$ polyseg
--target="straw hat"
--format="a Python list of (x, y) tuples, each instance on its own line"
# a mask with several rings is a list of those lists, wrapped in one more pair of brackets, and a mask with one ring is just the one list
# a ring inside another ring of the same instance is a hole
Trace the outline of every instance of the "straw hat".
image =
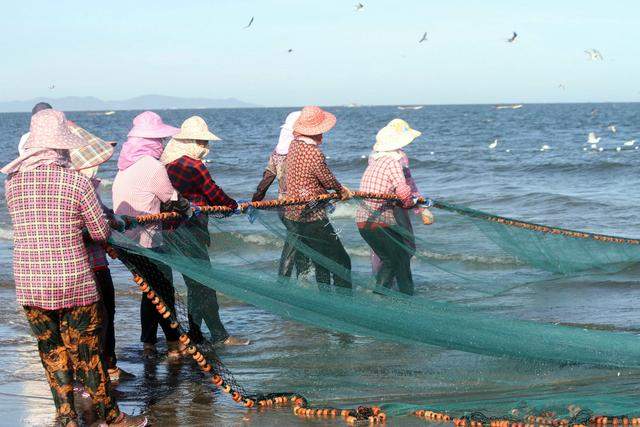
[(217, 141), (221, 139), (209, 131), (208, 127), (204, 119), (199, 116), (192, 116), (184, 121), (181, 126), (180, 132), (172, 136), (175, 139), (187, 139), (207, 141)]
[(334, 127), (337, 120), (335, 115), (323, 110), (319, 107), (315, 106), (307, 106), (302, 109), (300, 116), (296, 121), (293, 127), (293, 131), (299, 134), (310, 136), (322, 134), (328, 131)]
[(88, 144), (82, 147), (70, 150), (70, 157), (73, 169), (78, 170), (83, 170), (95, 167), (109, 160), (114, 153), (115, 149), (112, 144), (101, 139), (72, 122), (69, 122), (69, 128), (72, 133), (88, 142)]
[(421, 135), (421, 132), (410, 128), (409, 124), (404, 120), (396, 118), (392, 120), (376, 134), (376, 142), (373, 147), (373, 150), (381, 152), (390, 151), (394, 151), (404, 147), (411, 143), (415, 139)]
[(30, 133), (24, 148), (27, 149), (36, 148), (67, 149), (78, 148), (87, 145), (87, 141), (71, 132), (64, 113), (51, 109), (45, 109), (34, 114), (31, 119)]
[(148, 138), (163, 138), (172, 136), (179, 132), (177, 128), (164, 124), (161, 117), (157, 114), (151, 111), (145, 111), (134, 118), (133, 123), (133, 127), (128, 134), (129, 137)]

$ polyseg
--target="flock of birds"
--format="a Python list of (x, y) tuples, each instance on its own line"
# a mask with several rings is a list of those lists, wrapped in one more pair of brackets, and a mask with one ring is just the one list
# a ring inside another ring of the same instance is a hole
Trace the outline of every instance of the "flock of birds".
[[(597, 136), (595, 132), (589, 132), (587, 137), (586, 146), (583, 146), (583, 151), (588, 151), (588, 150), (600, 152), (604, 151), (603, 147), (598, 145), (603, 137)], [(633, 149), (638, 150), (640, 147), (636, 143), (636, 138), (625, 142), (620, 146), (615, 147), (615, 151), (619, 152), (625, 149)], [(491, 150), (495, 150), (501, 141), (496, 137), (487, 147)], [(617, 132), (617, 128), (614, 124), (610, 124), (607, 128), (613, 135)], [(538, 151), (547, 151), (551, 149), (550, 145), (544, 144)], [(507, 153), (512, 151), (509, 149), (505, 149)]]

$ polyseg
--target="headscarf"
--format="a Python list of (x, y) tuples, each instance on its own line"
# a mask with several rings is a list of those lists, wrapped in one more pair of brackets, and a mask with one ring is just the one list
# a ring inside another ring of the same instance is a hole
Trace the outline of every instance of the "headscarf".
[(126, 169), (135, 163), (144, 156), (150, 156), (156, 159), (160, 158), (163, 151), (162, 138), (151, 138), (129, 137), (122, 147), (118, 161), (118, 169), (122, 171)]
[(62, 149), (40, 148), (30, 148), (25, 150), (23, 154), (0, 170), (1, 173), (8, 174), (30, 171), (42, 166), (54, 164), (64, 168), (70, 168), (70, 163), (69, 150)]
[(165, 148), (160, 159), (161, 162), (166, 165), (184, 156), (187, 156), (196, 160), (201, 160), (211, 151), (205, 146), (197, 143), (196, 140), (190, 139), (171, 139)]
[(275, 149), (276, 154), (285, 155), (288, 153), (291, 141), (295, 138), (293, 134), (293, 128), (294, 124), (299, 117), (302, 111), (296, 111), (289, 114), (286, 119), (284, 124), (282, 125), (279, 137), (279, 141)]

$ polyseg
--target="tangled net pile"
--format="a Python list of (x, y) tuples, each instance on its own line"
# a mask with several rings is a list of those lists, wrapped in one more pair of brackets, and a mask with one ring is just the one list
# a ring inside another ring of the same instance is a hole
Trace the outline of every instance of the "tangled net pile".
[[(110, 242), (113, 256), (120, 256), (142, 290), (162, 315), (172, 320), (190, 354), (213, 384), (247, 407), (281, 405), (292, 405), (294, 414), (303, 417), (344, 417), (348, 423), (383, 423), (388, 417), (410, 414), (428, 421), (449, 422), (462, 426), (587, 425), (640, 425), (640, 407), (636, 400), (640, 375), (640, 339), (633, 331), (611, 330), (585, 325), (564, 325), (555, 318), (526, 319), (522, 312), (504, 309), (502, 297), (517, 298), (519, 290), (560, 280), (592, 278), (628, 271), (640, 260), (640, 240), (574, 231), (515, 220), (438, 201), (429, 201), (437, 219), (433, 226), (416, 228), (415, 247), (393, 240), (407, 231), (394, 226), (388, 240), (414, 255), (413, 266), (424, 265), (429, 271), (428, 279), (416, 274), (416, 295), (410, 296), (376, 285), (366, 261), (354, 264), (351, 290), (316, 285), (305, 277), (279, 278), (276, 267), (269, 269), (225, 239), (257, 228), (283, 241), (287, 235), (279, 216), (285, 205), (321, 204), (336, 210), (333, 221), (347, 250), (353, 255), (362, 244), (353, 221), (354, 206), (366, 197), (393, 199), (386, 195), (358, 194), (354, 201), (337, 203), (332, 195), (315, 200), (297, 200), (244, 203), (236, 213), (222, 207), (205, 207), (202, 214), (209, 215), (209, 229), (213, 243), (210, 249), (211, 263), (188, 256), (196, 238), (185, 225), (164, 232), (165, 252), (156, 252), (141, 247), (121, 233), (114, 233)], [(522, 366), (573, 366), (571, 378), (544, 382), (535, 375), (515, 375), (512, 383), (504, 381), (498, 390), (474, 390), (475, 378), (464, 378), (462, 390), (417, 397), (410, 402), (396, 402), (350, 408), (312, 407), (305, 397), (295, 393), (257, 393), (244, 390), (210, 347), (191, 344), (179, 316), (171, 312), (152, 288), (153, 279), (126, 262), (126, 253), (143, 255), (231, 297), (286, 318), (339, 332), (482, 355), (499, 360), (515, 360)], [(296, 250), (338, 276), (348, 274), (343, 267), (295, 239)], [(177, 214), (165, 213), (131, 219), (130, 228), (151, 221), (177, 220)], [(478, 268), (473, 264), (488, 259), (495, 260), (491, 268)], [(274, 266), (279, 252), (273, 250)]]

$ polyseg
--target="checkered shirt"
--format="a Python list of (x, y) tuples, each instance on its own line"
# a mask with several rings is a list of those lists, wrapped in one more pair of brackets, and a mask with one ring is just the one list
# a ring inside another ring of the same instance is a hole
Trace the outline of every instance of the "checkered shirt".
[(18, 304), (50, 310), (86, 305), (96, 302), (99, 298), (82, 235), (82, 231), (85, 226), (94, 242), (107, 241), (110, 231), (92, 185), (88, 179), (77, 172), (54, 165), (46, 165), (30, 171), (13, 174), (7, 180), (5, 186), (6, 198), (14, 229), (14, 243), (13, 266)]
[[(328, 190), (340, 191), (342, 187), (327, 165), (325, 157), (318, 146), (298, 140), (293, 140), (286, 158), (286, 173), (285, 182), (287, 197), (292, 198), (309, 198), (328, 193)], [(310, 209), (309, 207), (291, 206), (286, 209), (285, 214), (286, 219), (301, 222), (310, 222), (325, 219), (327, 214), (323, 208)]]
[[(368, 166), (361, 179), (360, 187), (360, 191), (390, 194), (395, 194), (406, 203), (410, 202), (412, 196), (417, 192), (417, 188), (413, 191), (412, 184), (415, 187), (408, 168), (403, 166), (400, 160), (390, 157), (384, 156), (376, 159), (370, 158)], [(363, 201), (361, 206), (357, 208), (356, 217), (356, 223), (374, 223), (380, 225), (395, 225), (394, 208), (397, 207), (394, 202), (375, 200), (370, 199)]]
[(212, 178), (207, 168), (201, 160), (197, 160), (187, 156), (183, 156), (166, 165), (168, 176), (174, 188), (184, 197), (192, 203), (199, 206), (226, 206), (236, 210), (238, 205), (236, 201), (228, 196), (215, 182)]

